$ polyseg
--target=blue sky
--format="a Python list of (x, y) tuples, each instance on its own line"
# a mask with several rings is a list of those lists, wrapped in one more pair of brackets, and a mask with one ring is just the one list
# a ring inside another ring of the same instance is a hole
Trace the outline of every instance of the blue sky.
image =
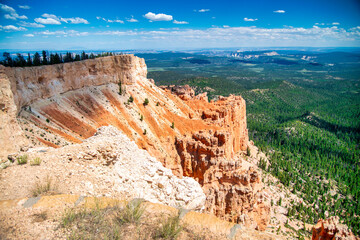
[(360, 1), (356, 0), (258, 0), (244, 1), (240, 0), (194, 1), (185, 0), (179, 1), (123, 1), (65, 0), (59, 1), (9, 0), (0, 2), (0, 49), (42, 50), (97, 49), (119, 50), (124, 49), (182, 49), (232, 47), (279, 47), (298, 46), (321, 47), (360, 47)]

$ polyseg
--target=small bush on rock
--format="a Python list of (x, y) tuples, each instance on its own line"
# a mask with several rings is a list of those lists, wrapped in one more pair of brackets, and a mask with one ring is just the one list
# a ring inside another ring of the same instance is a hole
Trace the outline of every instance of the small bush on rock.
[(145, 98), (143, 105), (146, 106), (150, 103), (149, 102), (148, 98)]
[(23, 156), (19, 156), (18, 155), (17, 160), (18, 165), (22, 165), (27, 163), (28, 159), (28, 155), (21, 155)]

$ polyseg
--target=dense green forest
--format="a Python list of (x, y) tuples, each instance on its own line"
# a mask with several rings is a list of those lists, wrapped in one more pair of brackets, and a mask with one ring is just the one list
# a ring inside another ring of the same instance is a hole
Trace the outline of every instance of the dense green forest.
[[(360, 55), (340, 52), (322, 54), (312, 53), (307, 55), (316, 56), (318, 62), (308, 62), (300, 60), (305, 53), (300, 53), (287, 53), (280, 56), (259, 58), (250, 60), (237, 60), (227, 57), (216, 57), (174, 54), (169, 54), (167, 60), (162, 53), (159, 58), (142, 55), (148, 59), (149, 77), (162, 85), (176, 84), (180, 85), (187, 84), (194, 87), (197, 92), (207, 91), (209, 96), (216, 99), (217, 95), (241, 94), (247, 102), (247, 115), (249, 136), (261, 150), (269, 156), (270, 164), (261, 161), (260, 167), (274, 175), (294, 193), (305, 199), (305, 203), (291, 207), (288, 215), (313, 225), (320, 218), (337, 215), (354, 231), (356, 235), (360, 235), (360, 89)], [(200, 58), (211, 63), (197, 60), (189, 63), (188, 58)], [(292, 61), (291, 65), (286, 61)]]
[(62, 55), (62, 53), (50, 53), (50, 55), (48, 51), (43, 50), (41, 55), (36, 51), (32, 56), (29, 52), (26, 57), (21, 53), (16, 53), (16, 57), (12, 57), (9, 52), (4, 52), (3, 55), (4, 60), (0, 61), (0, 64), (11, 67), (27, 67), (45, 65), (50, 65), (69, 62), (79, 61), (89, 59), (94, 59), (100, 57), (117, 55), (115, 53), (109, 52), (105, 52), (96, 54), (92, 53), (88, 54), (83, 51), (79, 54), (75, 53), (67, 52)]

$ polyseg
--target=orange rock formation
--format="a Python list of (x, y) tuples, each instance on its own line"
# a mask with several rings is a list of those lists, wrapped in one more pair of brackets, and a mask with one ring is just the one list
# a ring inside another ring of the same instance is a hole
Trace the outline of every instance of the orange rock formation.
[[(5, 101), (0, 97), (0, 104), (4, 104), (4, 109), (13, 109), (11, 117), (3, 111), (0, 120), (4, 124), (10, 121), (16, 131), (11, 132), (1, 129), (1, 146), (11, 146), (1, 150), (0, 157), (6, 156), (10, 151), (20, 147), (20, 141), (35, 144), (41, 143), (51, 146), (60, 146), (65, 144), (79, 142), (93, 135), (99, 126), (112, 125), (121, 130), (141, 148), (146, 150), (179, 176), (190, 176), (195, 178), (202, 186), (207, 197), (206, 211), (226, 219), (264, 230), (269, 220), (269, 205), (263, 201), (260, 190), (262, 186), (259, 173), (241, 160), (239, 153), (246, 150), (248, 143), (248, 134), (246, 124), (246, 103), (240, 96), (221, 97), (218, 101), (209, 103), (206, 94), (196, 96), (190, 86), (178, 87), (158, 88), (153, 81), (146, 78), (147, 71), (144, 60), (129, 54), (78, 62), (47, 66), (24, 68), (2, 68), (1, 84), (11, 89)], [(147, 98), (150, 104), (143, 104)], [(128, 101), (131, 95), (134, 101)], [(119, 87), (123, 89), (119, 95)], [(20, 127), (26, 131), (20, 132)], [(18, 121), (14, 120), (17, 114)]]
[(339, 217), (335, 216), (334, 216), (325, 220), (321, 219), (320, 219), (314, 227), (312, 233), (312, 240), (359, 240), (360, 238), (356, 237), (352, 232), (347, 226), (339, 223)]

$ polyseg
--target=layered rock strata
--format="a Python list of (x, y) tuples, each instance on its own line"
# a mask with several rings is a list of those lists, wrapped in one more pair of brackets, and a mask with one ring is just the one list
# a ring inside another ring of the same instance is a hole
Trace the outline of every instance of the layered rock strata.
[[(11, 89), (12, 96), (6, 97), (7, 101), (1, 101), (5, 109), (12, 109), (13, 114), (10, 118), (5, 114), (1, 115), (0, 123), (6, 123), (11, 119), (17, 134), (2, 130), (1, 144), (15, 149), (21, 146), (19, 139), (25, 139), (29, 145), (45, 145), (59, 147), (73, 143), (79, 143), (96, 134), (96, 129), (102, 126), (112, 125), (121, 131), (141, 148), (148, 152), (176, 175), (193, 177), (200, 183), (206, 195), (205, 210), (226, 219), (264, 230), (268, 222), (269, 205), (263, 201), (261, 193), (262, 184), (258, 172), (243, 160), (239, 154), (245, 151), (248, 145), (248, 136), (246, 124), (246, 107), (244, 99), (238, 96), (220, 97), (218, 101), (209, 102), (205, 93), (197, 96), (190, 87), (157, 88), (153, 81), (146, 78), (146, 67), (144, 60), (130, 55), (115, 56), (64, 64), (26, 68), (2, 68), (1, 83)], [(2, 149), (1, 158), (9, 154), (9, 149)]]

